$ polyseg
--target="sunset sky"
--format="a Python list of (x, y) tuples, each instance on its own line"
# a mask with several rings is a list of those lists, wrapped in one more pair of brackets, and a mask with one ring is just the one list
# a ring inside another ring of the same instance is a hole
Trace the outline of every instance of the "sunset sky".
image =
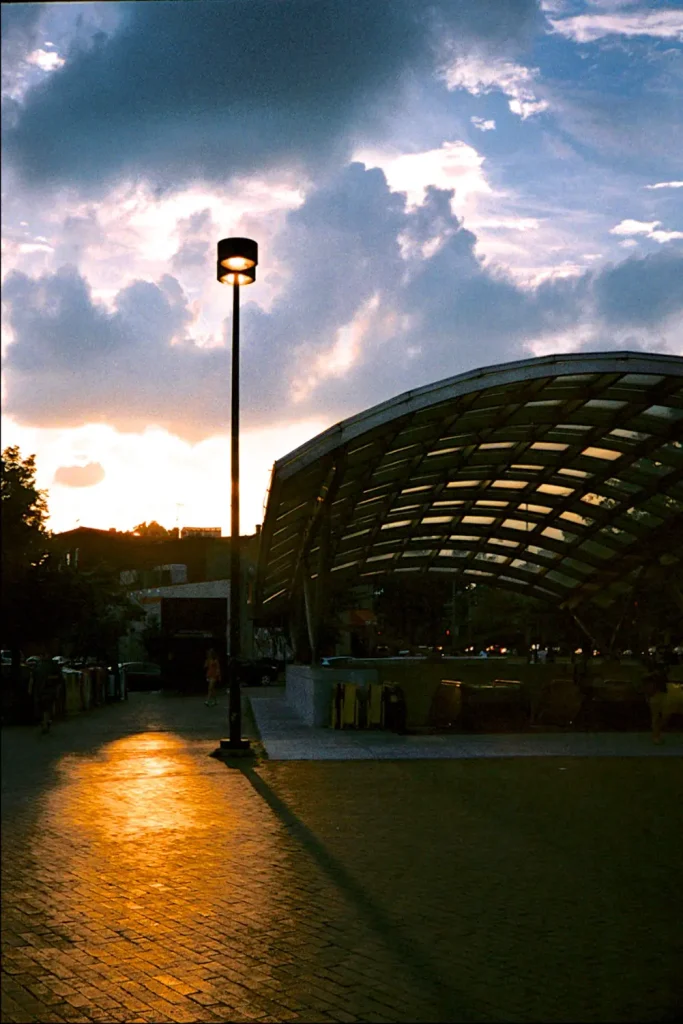
[(253, 236), (261, 247), (257, 283), (242, 292), (242, 525), (245, 533), (261, 520), (272, 461), (340, 419), (406, 390), (466, 370), (536, 354), (621, 349), (683, 353), (683, 6), (661, 0), (425, 0), (178, 0), (168, 3), (2, 4), (3, 178), (3, 443), (37, 455), (39, 485), (48, 488), (52, 530), (84, 526), (130, 528), (143, 520), (229, 529), (230, 290), (215, 282), (215, 243), (232, 234)]

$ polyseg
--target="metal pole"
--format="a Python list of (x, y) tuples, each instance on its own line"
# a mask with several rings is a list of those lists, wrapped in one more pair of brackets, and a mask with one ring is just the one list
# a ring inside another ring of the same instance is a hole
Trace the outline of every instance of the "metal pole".
[(241, 698), (238, 661), (241, 654), (241, 578), (240, 523), (239, 408), (239, 285), (233, 284), (232, 352), (231, 407), (231, 538), (230, 561), (230, 689), (229, 734), (231, 747), (241, 747)]

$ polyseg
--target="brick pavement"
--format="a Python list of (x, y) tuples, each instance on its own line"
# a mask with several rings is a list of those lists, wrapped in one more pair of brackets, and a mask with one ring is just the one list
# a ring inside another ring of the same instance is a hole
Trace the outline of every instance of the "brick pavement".
[(282, 687), (269, 687), (252, 691), (251, 704), (253, 715), (268, 757), (272, 760), (330, 760), (483, 758), (568, 756), (573, 757), (683, 757), (683, 732), (667, 730), (664, 744), (654, 745), (650, 731), (591, 732), (562, 729), (520, 733), (501, 732), (490, 734), (451, 732), (432, 734), (419, 733), (402, 735), (382, 730), (337, 730), (329, 728), (313, 728), (305, 725), (287, 701)]
[(266, 761), (230, 766), (208, 757), (224, 729), (224, 708), (206, 709), (200, 699), (139, 694), (122, 704), (57, 724), (53, 735), (39, 738), (35, 729), (3, 729), (3, 1021), (655, 1021), (674, 1018), (683, 941), (680, 856), (683, 815), (683, 762), (675, 758), (553, 758), (326, 762)]

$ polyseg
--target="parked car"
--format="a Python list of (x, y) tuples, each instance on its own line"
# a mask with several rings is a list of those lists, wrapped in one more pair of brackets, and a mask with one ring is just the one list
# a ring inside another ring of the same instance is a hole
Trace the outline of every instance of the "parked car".
[(138, 691), (147, 691), (161, 689), (161, 668), (157, 664), (142, 662), (127, 662), (119, 664), (119, 671), (121, 675), (123, 693), (131, 690)]
[(270, 685), (276, 682), (284, 664), (275, 659), (265, 658), (258, 659), (244, 659), (240, 660), (239, 675), (242, 685), (254, 686), (259, 685)]

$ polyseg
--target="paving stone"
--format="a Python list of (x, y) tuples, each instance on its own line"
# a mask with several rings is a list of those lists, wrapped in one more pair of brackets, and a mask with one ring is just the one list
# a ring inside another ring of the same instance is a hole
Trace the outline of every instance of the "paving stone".
[(680, 835), (683, 831), (683, 758), (650, 754), (647, 736), (582, 744), (575, 757), (559, 746), (516, 756), (520, 742), (476, 737), (479, 746), (460, 756), (418, 756), (411, 737), (373, 748), (383, 756), (249, 762), (231, 766), (209, 757), (226, 725), (224, 705), (208, 710), (200, 699), (133, 693), (128, 701), (59, 723), (47, 738), (22, 728), (3, 729), (2, 1020), (186, 1022), (199, 1021), (442, 1021), (653, 1021), (675, 1016), (681, 955)]

